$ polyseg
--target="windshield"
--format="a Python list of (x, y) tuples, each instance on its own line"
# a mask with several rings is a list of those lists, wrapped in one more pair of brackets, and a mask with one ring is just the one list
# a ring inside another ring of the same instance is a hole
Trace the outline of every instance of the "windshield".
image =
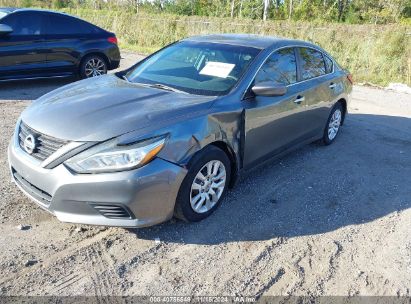
[(259, 52), (257, 48), (214, 43), (203, 43), (184, 41), (172, 45), (162, 50), (127, 73), (126, 79), (132, 82), (155, 86), (159, 88), (166, 87), (192, 94), (214, 96), (227, 94), (236, 84), (251, 62)]

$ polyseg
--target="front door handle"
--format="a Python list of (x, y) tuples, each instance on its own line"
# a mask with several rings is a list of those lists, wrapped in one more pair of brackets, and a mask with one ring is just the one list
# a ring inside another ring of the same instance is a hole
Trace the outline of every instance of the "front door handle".
[(299, 104), (305, 100), (305, 97), (300, 95), (298, 96), (297, 97), (294, 101), (294, 103)]
[(336, 86), (336, 84), (335, 83), (331, 83), (329, 86), (330, 89), (334, 89)]

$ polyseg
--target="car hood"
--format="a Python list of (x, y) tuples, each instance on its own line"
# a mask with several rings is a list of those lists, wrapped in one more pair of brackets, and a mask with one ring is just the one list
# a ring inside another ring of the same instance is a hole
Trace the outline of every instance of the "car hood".
[(150, 126), (151, 129), (157, 124), (162, 125), (169, 120), (174, 122), (179, 119), (186, 119), (198, 112), (207, 110), (211, 105), (215, 97), (192, 95), (145, 87), (125, 81), (113, 75), (107, 75), (73, 83), (46, 94), (38, 99), (22, 113), (21, 120), (33, 129), (44, 134), (61, 139), (75, 141), (102, 141), (133, 131)]

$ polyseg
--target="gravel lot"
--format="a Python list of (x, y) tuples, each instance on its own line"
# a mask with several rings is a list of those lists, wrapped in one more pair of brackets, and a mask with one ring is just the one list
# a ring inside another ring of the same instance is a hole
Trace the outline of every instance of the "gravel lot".
[[(189, 224), (174, 220), (158, 226), (142, 229), (127, 229), (84, 226), (61, 223), (26, 198), (10, 181), (7, 163), (7, 146), (19, 113), (35, 98), (72, 80), (44, 80), (0, 84), (0, 221), (0, 295), (7, 295), (304, 295), (308, 296), (327, 295), (411, 295), (411, 95), (391, 92), (364, 87), (355, 87), (349, 116), (336, 143), (327, 147), (311, 144), (278, 161), (269, 163), (246, 175), (227, 196), (220, 209), (212, 216), (201, 223)], [(124, 67), (141, 57), (125, 53)]]

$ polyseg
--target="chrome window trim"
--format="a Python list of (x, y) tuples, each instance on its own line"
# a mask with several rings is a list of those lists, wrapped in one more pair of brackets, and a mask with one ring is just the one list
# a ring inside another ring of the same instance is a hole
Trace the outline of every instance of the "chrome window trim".
[[(335, 65), (334, 60), (330, 57), (332, 56), (327, 55), (326, 53), (322, 52), (323, 57), (324, 57), (328, 58), (331, 62), (332, 64), (332, 68), (331, 72), (324, 74), (326, 75), (334, 73), (335, 69)], [(325, 58), (324, 61), (325, 63)]]
[[(290, 48), (307, 48), (312, 49), (319, 52), (324, 56), (327, 56), (332, 62), (333, 63), (331, 72), (315, 77), (308, 79), (297, 81), (294, 83), (285, 86), (287, 87), (287, 88), (295, 85), (303, 83), (307, 81), (310, 81), (314, 79), (318, 79), (323, 77), (334, 73), (335, 71), (335, 63), (333, 58), (325, 53), (324, 51), (320, 50), (315, 47), (311, 46), (293, 45), (289, 45), (287, 46), (280, 47), (276, 49), (275, 49), (268, 54), (264, 59), (262, 63), (259, 66), (257, 70), (254, 74), (252, 78), (244, 92), (243, 92), (241, 100), (245, 100), (245, 96), (251, 85), (255, 79), (256, 76), (261, 69), (262, 67), (267, 61), (274, 53), (283, 49)], [(296, 64), (298, 65), (297, 61), (298, 61), (296, 57)]]

